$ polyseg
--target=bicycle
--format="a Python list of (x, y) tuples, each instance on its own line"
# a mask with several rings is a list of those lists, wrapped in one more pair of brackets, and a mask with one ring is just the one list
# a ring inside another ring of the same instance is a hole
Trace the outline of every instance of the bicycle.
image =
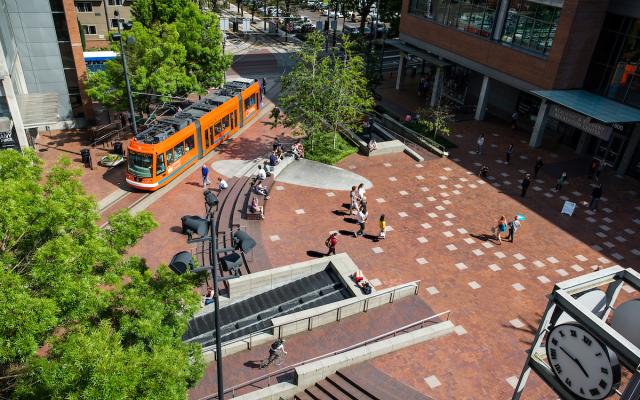
[(287, 354), (283, 351), (279, 350), (278, 351), (270, 352), (269, 356), (265, 359), (262, 360), (260, 364), (260, 369), (263, 369), (268, 367), (272, 363), (277, 366), (281, 365), (285, 362)]

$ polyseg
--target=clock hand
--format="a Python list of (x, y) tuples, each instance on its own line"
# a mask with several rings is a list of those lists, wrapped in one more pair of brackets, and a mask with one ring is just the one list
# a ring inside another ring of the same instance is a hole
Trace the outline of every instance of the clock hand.
[(589, 375), (588, 374), (578, 359), (567, 352), (564, 348), (560, 346), (560, 350), (563, 352), (571, 359), (575, 362), (585, 375), (588, 379)]

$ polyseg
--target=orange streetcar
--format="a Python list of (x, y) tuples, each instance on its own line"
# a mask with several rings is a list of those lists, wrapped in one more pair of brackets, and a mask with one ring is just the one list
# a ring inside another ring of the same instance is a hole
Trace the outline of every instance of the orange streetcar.
[(253, 79), (236, 78), (170, 118), (159, 120), (158, 123), (137, 135), (128, 145), (128, 165), (126, 181), (129, 185), (142, 190), (153, 191), (166, 185), (223, 142), (233, 136), (244, 124), (257, 116), (262, 105), (261, 89), (257, 80)]

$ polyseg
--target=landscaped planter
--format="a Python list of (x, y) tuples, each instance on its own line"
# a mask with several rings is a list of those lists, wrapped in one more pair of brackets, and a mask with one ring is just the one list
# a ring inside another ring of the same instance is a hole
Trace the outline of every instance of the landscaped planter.
[(125, 161), (124, 160), (123, 156), (116, 154), (110, 154), (101, 158), (100, 163), (100, 165), (107, 167), (114, 167), (119, 165), (123, 163)]

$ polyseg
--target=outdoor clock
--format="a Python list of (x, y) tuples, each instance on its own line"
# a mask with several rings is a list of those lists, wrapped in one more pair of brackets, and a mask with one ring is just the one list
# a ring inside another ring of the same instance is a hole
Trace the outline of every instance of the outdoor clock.
[(620, 366), (616, 354), (594, 337), (577, 323), (568, 323), (555, 326), (548, 334), (546, 342), (546, 351), (548, 360), (555, 375), (564, 387), (581, 399), (592, 400), (599, 400), (608, 397), (620, 385), (621, 373)]

